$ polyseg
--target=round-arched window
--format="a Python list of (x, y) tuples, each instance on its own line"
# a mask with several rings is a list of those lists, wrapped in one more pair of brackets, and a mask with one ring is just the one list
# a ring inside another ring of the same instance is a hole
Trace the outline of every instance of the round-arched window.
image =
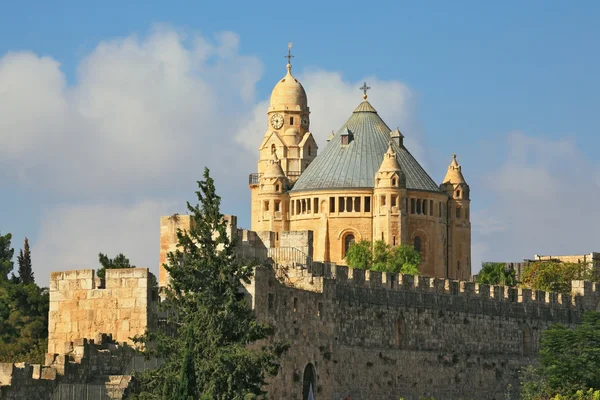
[(274, 154), (276, 151), (276, 145), (274, 144), (272, 144), (271, 149), (271, 154)]
[(302, 399), (305, 400), (313, 399), (316, 400), (316, 375), (313, 364), (309, 363), (304, 369), (303, 378), (303, 392)]
[(344, 258), (345, 258), (350, 247), (355, 241), (355, 236), (352, 234), (347, 234), (344, 238), (344, 249), (343, 254)]

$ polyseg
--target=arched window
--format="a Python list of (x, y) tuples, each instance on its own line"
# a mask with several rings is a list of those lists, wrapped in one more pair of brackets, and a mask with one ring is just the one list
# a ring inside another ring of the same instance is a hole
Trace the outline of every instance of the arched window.
[(422, 256), (421, 249), (421, 240), (419, 236), (416, 236), (414, 239), (414, 247)]
[(350, 247), (355, 241), (355, 236), (352, 234), (347, 234), (344, 238), (344, 249), (343, 254), (344, 258), (345, 258)]
[(311, 145), (308, 145), (308, 149), (307, 149), (309, 157), (312, 153), (312, 149)]
[(456, 197), (460, 197), (460, 190), (457, 190), (456, 193)]
[(392, 186), (396, 186), (397, 184), (397, 180), (395, 176), (393, 179), (392, 177)]
[(312, 399), (316, 399), (316, 375), (313, 364), (309, 363), (304, 369), (303, 378), (303, 390), (302, 399), (306, 400), (311, 399), (310, 394), (312, 391)]
[(277, 145), (273, 144), (271, 146), (271, 154), (274, 154), (276, 151), (276, 146)]

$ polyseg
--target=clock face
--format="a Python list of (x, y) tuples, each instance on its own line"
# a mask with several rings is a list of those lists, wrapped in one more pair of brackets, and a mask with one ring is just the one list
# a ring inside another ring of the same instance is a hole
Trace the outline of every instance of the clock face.
[(307, 128), (308, 128), (309, 124), (309, 117), (307, 115), (303, 115), (301, 118), (301, 123), (302, 127)]
[(273, 128), (278, 129), (282, 127), (284, 122), (284, 119), (282, 115), (280, 114), (273, 114), (271, 118), (271, 126), (272, 124)]

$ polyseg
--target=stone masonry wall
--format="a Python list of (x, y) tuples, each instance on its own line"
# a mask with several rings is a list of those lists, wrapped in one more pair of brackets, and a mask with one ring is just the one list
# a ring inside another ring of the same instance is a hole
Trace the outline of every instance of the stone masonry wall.
[(105, 332), (110, 333), (117, 341), (131, 343), (130, 337), (143, 334), (152, 323), (155, 306), (148, 268), (106, 270), (106, 280), (95, 278), (94, 270), (82, 270), (51, 273), (50, 282), (50, 297), (48, 353), (65, 354), (64, 343), (83, 338), (93, 339), (98, 333)]
[(279, 282), (272, 270), (260, 267), (249, 290), (258, 319), (274, 324), (277, 339), (290, 341), (291, 347), (283, 359), (280, 372), (267, 387), (269, 399), (302, 399), (304, 369), (311, 364), (317, 373), (315, 399), (339, 400), (348, 395), (354, 400), (383, 400), (400, 398), (416, 399), (420, 396), (433, 396), (437, 399), (504, 399), (508, 386), (512, 385), (514, 397), (518, 384), (518, 369), (534, 362), (542, 330), (552, 323), (561, 323), (571, 326), (581, 321), (583, 310), (596, 308), (600, 295), (600, 285), (579, 281), (573, 281), (573, 296), (425, 277), (354, 270), (338, 266), (331, 271), (330, 277), (315, 276), (303, 280), (303, 286), (312, 285), (314, 290), (300, 290)]

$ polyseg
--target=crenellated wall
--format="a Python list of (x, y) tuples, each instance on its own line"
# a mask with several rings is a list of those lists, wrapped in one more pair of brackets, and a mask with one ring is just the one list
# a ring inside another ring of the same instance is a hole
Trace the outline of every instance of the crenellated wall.
[(280, 373), (268, 386), (268, 399), (301, 398), (304, 369), (310, 364), (315, 367), (317, 399), (337, 400), (348, 395), (353, 399), (416, 399), (420, 396), (433, 396), (438, 399), (504, 399), (508, 386), (512, 385), (514, 398), (518, 384), (518, 369), (534, 362), (541, 333), (549, 324), (561, 323), (571, 326), (580, 322), (584, 310), (595, 309), (600, 299), (600, 285), (581, 281), (573, 281), (573, 295), (566, 295), (435, 278), (373, 272), (335, 266), (322, 276), (314, 276), (305, 269), (287, 270), (285, 274), (265, 268), (257, 269), (256, 278), (248, 288), (258, 318), (275, 325), (276, 338), (289, 341), (292, 346), (282, 361)]
[(64, 354), (64, 343), (83, 338), (93, 339), (100, 332), (110, 333), (118, 341), (131, 343), (130, 337), (143, 334), (152, 323), (157, 297), (153, 290), (148, 268), (134, 268), (130, 269), (107, 269), (105, 279), (96, 278), (94, 270), (81, 270), (50, 273), (50, 297), (48, 353)]

